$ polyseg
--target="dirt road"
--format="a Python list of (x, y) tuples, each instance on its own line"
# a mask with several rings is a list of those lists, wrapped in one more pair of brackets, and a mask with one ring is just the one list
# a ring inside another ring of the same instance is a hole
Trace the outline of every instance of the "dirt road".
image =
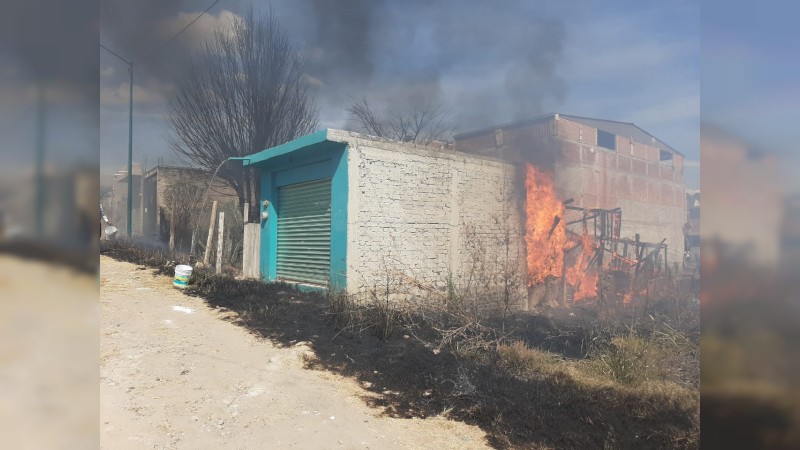
[(97, 336), (98, 318), (96, 277), (31, 259), (24, 259), (0, 254), (0, 381), (0, 440), (3, 448), (26, 449), (59, 448), (97, 448), (98, 341)]
[(268, 341), (258, 339), (241, 328), (222, 319), (221, 313), (207, 307), (201, 299), (189, 297), (172, 287), (168, 277), (152, 275), (151, 271), (101, 256), (101, 446), (106, 449), (147, 448), (214, 448), (383, 449), (434, 448), (439, 449), (486, 448), (484, 433), (478, 428), (440, 418), (418, 419), (395, 419), (380, 416), (380, 411), (367, 406), (361, 398), (369, 394), (353, 381), (324, 372), (303, 369), (302, 359), (308, 348), (301, 344), (289, 349), (275, 347)]

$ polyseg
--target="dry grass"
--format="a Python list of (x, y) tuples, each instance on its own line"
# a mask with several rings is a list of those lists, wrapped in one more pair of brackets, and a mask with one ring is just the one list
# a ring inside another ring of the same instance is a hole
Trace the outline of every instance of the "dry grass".
[[(669, 327), (655, 326), (624, 327), (595, 322), (569, 325), (529, 314), (498, 325), (485, 316), (472, 315), (468, 310), (443, 303), (397, 302), (379, 294), (358, 299), (338, 291), (323, 295), (298, 291), (287, 285), (237, 280), (198, 269), (187, 294), (203, 297), (209, 304), (236, 312), (239, 324), (279, 345), (292, 346), (301, 341), (308, 342), (316, 357), (306, 359), (308, 366), (357, 379), (368, 391), (363, 400), (395, 417), (428, 417), (440, 415), (480, 426), (487, 434), (490, 444), (497, 448), (697, 448), (699, 440), (699, 395), (697, 389), (670, 370), (676, 361), (692, 352), (697, 343)], [(167, 258), (118, 249), (111, 256), (147, 264), (163, 272), (168, 265)]]
[[(670, 448), (696, 448), (699, 444), (699, 393), (697, 389), (663, 379), (655, 360), (657, 352), (653, 344), (640, 338), (615, 337), (611, 348), (607, 352), (594, 354), (591, 358), (579, 360), (565, 358), (553, 353), (530, 347), (519, 341), (497, 346), (496, 371), (517, 379), (535, 383), (539, 390), (535, 396), (541, 405), (529, 405), (522, 417), (528, 417), (528, 426), (534, 426), (535, 421), (558, 424), (569, 411), (580, 416), (583, 432), (599, 428), (607, 430), (606, 435), (596, 435), (593, 446), (608, 448), (629, 447), (650, 448), (668, 444)], [(636, 418), (640, 422), (635, 433), (621, 433), (616, 422), (624, 417)], [(579, 448), (593, 441), (568, 433), (573, 442), (564, 444), (564, 448)], [(642, 435), (648, 428), (650, 435), (646, 437)]]
[(659, 353), (658, 347), (651, 342), (635, 336), (617, 336), (613, 338), (609, 347), (604, 351), (597, 353), (594, 359), (599, 372), (607, 376), (614, 381), (627, 385), (639, 385), (653, 378), (658, 371)]
[(509, 344), (504, 343), (497, 346), (496, 350), (497, 356), (497, 365), (499, 369), (512, 376), (524, 379), (529, 379), (541, 374), (551, 373), (562, 364), (564, 363), (564, 359), (558, 355), (534, 348), (530, 348), (523, 342), (519, 341), (515, 341)]
[(331, 317), (331, 323), (337, 334), (341, 333), (352, 336), (359, 336), (366, 333), (385, 341), (405, 326), (405, 316), (401, 308), (387, 298), (382, 298), (372, 294), (366, 299), (361, 299), (340, 290), (332, 290), (325, 293), (326, 305), (326, 314)]

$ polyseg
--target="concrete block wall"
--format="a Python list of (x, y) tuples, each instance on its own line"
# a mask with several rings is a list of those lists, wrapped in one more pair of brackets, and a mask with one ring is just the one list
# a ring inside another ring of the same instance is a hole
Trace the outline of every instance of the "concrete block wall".
[[(348, 143), (349, 196), (348, 201), (348, 289), (353, 292), (363, 291), (386, 283), (386, 274), (405, 276), (410, 283), (445, 292), (449, 278), (458, 285), (466, 282), (471, 270), (481, 263), (485, 272), (497, 272), (499, 264), (511, 265), (524, 272), (524, 244), (519, 211), (513, 204), (514, 167), (495, 159), (451, 151), (434, 151), (418, 146), (360, 138), (342, 131), (341, 140)], [(509, 263), (504, 257), (506, 249), (502, 243), (507, 233), (509, 237), (509, 254), (518, 257)], [(525, 296), (524, 284), (516, 293), (521, 301)]]
[[(181, 167), (157, 167), (157, 197), (158, 205), (165, 206), (164, 199), (165, 192), (169, 187), (182, 182), (191, 184), (204, 191), (210, 180), (211, 175), (206, 172), (199, 170)], [(223, 180), (218, 177), (213, 180), (207, 195), (209, 201), (230, 202), (239, 202), (234, 190)]]
[[(162, 216), (162, 209), (168, 210), (170, 205), (166, 205), (165, 196), (167, 189), (179, 183), (189, 183), (202, 192), (206, 191), (211, 175), (204, 171), (185, 167), (179, 167), (159, 166), (146, 173), (144, 190), (146, 208), (144, 221), (145, 235), (155, 235), (163, 239), (168, 236), (168, 223), (161, 220), (167, 218)], [(213, 180), (207, 192), (207, 203), (217, 200), (220, 204), (227, 203), (238, 203), (238, 198), (234, 190), (223, 180), (218, 177)]]

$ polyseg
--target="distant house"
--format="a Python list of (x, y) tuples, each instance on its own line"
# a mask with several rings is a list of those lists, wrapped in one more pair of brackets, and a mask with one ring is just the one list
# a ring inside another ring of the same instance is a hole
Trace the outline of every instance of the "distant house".
[(141, 235), (164, 241), (168, 241), (170, 232), (169, 217), (169, 205), (166, 205), (165, 194), (169, 188), (181, 183), (187, 183), (204, 192), (207, 188), (207, 197), (209, 201), (217, 201), (221, 203), (232, 202), (238, 202), (238, 198), (234, 190), (223, 180), (218, 177), (209, 185), (212, 175), (201, 169), (173, 166), (158, 166), (145, 172), (142, 188), (142, 201), (143, 219)]
[[(118, 228), (120, 236), (126, 234), (128, 219), (127, 209), (128, 187), (128, 177), (127, 168), (121, 168), (114, 175), (110, 190), (100, 199), (102, 203), (110, 221)], [(132, 220), (132, 231), (133, 235), (141, 235), (142, 231), (141, 198), (141, 190), (142, 170), (140, 164), (134, 163), (132, 166), (132, 206), (131, 210)]]

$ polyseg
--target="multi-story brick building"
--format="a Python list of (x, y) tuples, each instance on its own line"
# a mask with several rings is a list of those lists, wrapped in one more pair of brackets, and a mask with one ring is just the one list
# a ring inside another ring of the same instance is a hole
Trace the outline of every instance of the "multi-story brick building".
[(682, 262), (684, 247), (683, 228), (686, 222), (685, 186), (683, 176), (683, 154), (632, 123), (621, 122), (560, 114), (547, 114), (530, 119), (468, 132), (455, 137), (456, 151), (499, 157), (518, 164), (529, 162), (552, 173), (558, 193), (562, 200), (573, 199), (573, 205), (589, 209), (594, 208), (612, 209), (619, 207), (622, 211), (622, 237), (631, 237), (638, 233), (643, 241), (660, 242), (666, 238), (670, 262)]

